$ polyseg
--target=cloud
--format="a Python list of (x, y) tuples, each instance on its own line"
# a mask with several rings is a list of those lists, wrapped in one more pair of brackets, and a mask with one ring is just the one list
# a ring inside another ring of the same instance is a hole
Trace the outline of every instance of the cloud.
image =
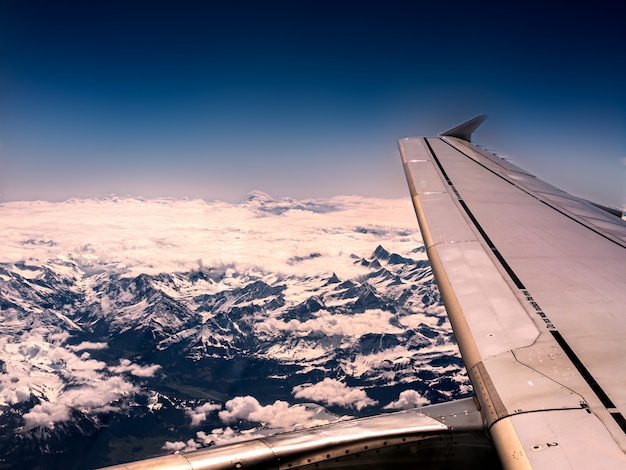
[(54, 331), (50, 332), (47, 336), (48, 341), (55, 343), (60, 344), (64, 343), (70, 336), (69, 332), (65, 330), (61, 330), (63, 331)]
[(191, 425), (196, 426), (202, 424), (207, 418), (207, 413), (210, 413), (212, 411), (219, 410), (223, 407), (220, 404), (206, 403), (202, 405), (191, 410), (187, 410), (187, 415), (191, 417), (192, 421)]
[(256, 430), (252, 432), (243, 432), (237, 431), (227, 426), (228, 427), (214, 429), (208, 434), (202, 431), (197, 432), (196, 435), (197, 442), (205, 446), (213, 444), (214, 445), (230, 444), (231, 443), (245, 440), (267, 434)]
[(195, 450), (203, 446), (192, 439), (190, 439), (186, 442), (180, 441), (175, 442), (167, 441), (165, 443), (161, 448), (168, 451), (173, 452), (178, 452), (183, 451), (187, 452)]
[[(236, 430), (228, 426), (213, 429), (208, 433), (204, 431), (197, 431), (195, 440), (171, 442), (167, 441), (162, 448), (171, 451), (187, 451), (210, 445), (220, 445), (255, 438), (286, 431), (323, 425), (348, 417), (339, 417), (326, 411), (323, 407), (312, 404), (301, 404), (291, 405), (284, 401), (278, 400), (271, 404), (263, 406), (257, 399), (251, 396), (238, 396), (226, 402), (223, 410), (219, 412), (218, 417), (225, 423), (236, 423), (244, 421), (260, 425), (250, 429)], [(186, 412), (192, 419), (192, 425), (201, 424), (206, 418), (206, 413), (220, 409), (220, 405), (207, 403)]]
[(263, 427), (285, 429), (297, 427), (307, 427), (325, 424), (336, 419), (336, 416), (326, 413), (321, 413), (319, 408), (311, 407), (301, 404), (291, 405), (287, 402), (279, 400), (270, 405), (262, 406), (257, 399), (251, 396), (241, 396), (225, 402), (225, 409), (218, 414), (220, 418), (225, 424), (241, 421), (246, 421), (260, 423)]
[[(27, 259), (42, 263), (57, 259), (76, 263), (83, 271), (94, 272), (116, 270), (129, 276), (144, 273), (151, 274), (197, 269), (198, 253), (202, 253), (202, 265), (209, 267), (232, 263), (238, 272), (254, 269), (297, 275), (307, 274), (314, 270), (323, 274), (331, 268), (341, 279), (364, 273), (364, 269), (348, 257), (352, 253), (367, 253), (383, 239), (387, 249), (402, 255), (407, 254), (421, 242), (409, 199), (376, 199), (353, 196), (295, 202), (291, 200), (267, 202), (263, 218), (254, 204), (232, 204), (216, 201), (154, 199), (141, 201), (130, 199), (77, 200), (60, 203), (32, 202), (8, 202), (0, 206), (0, 215), (7, 230), (0, 231), (0, 262), (12, 263)], [(46, 240), (51, 243), (23, 244), (26, 240)], [(162, 223), (173, 219), (177, 223)], [(319, 239), (325, 240), (321, 248)], [(273, 214), (273, 204), (278, 210)], [(311, 258), (310, 253), (320, 254)]]
[(256, 428), (252, 430), (242, 431), (235, 430), (230, 427), (213, 429), (209, 434), (203, 431), (196, 432), (196, 439), (190, 439), (186, 442), (182, 441), (170, 442), (172, 441), (166, 441), (162, 448), (171, 452), (183, 452), (195, 450), (199, 448), (211, 445), (220, 445), (229, 444), (246, 440), (260, 437), (274, 433), (275, 431), (264, 430)]
[(135, 376), (140, 377), (153, 377), (156, 372), (162, 367), (159, 365), (142, 366), (131, 362), (129, 359), (124, 358), (119, 360), (121, 366), (110, 367), (110, 371), (117, 373), (123, 373), (127, 372)]
[(337, 405), (351, 408), (355, 408), (360, 411), (363, 408), (377, 404), (378, 402), (369, 398), (363, 389), (350, 387), (335, 379), (325, 378), (323, 381), (316, 384), (305, 384), (294, 387), (292, 391), (295, 398), (313, 400), (313, 401), (325, 403), (329, 405)]
[[(339, 417), (327, 411), (322, 407), (314, 404), (302, 404), (290, 405), (284, 401), (278, 400), (271, 404), (262, 406), (257, 399), (251, 396), (240, 396), (226, 402), (224, 408), (218, 415), (224, 423), (237, 423), (243, 421), (260, 424), (250, 429), (234, 429), (229, 426), (214, 429), (209, 432), (197, 431), (195, 440), (171, 442), (167, 441), (161, 448), (172, 451), (187, 451), (206, 446), (228, 444), (244, 440), (257, 438), (281, 432), (324, 425), (335, 421), (350, 418), (346, 416)], [(207, 403), (186, 413), (193, 418), (218, 409), (219, 405)], [(205, 417), (197, 418), (203, 421)]]
[(358, 337), (371, 333), (399, 333), (403, 330), (391, 324), (390, 320), (394, 317), (393, 313), (377, 309), (371, 309), (356, 315), (333, 314), (324, 309), (315, 312), (316, 317), (302, 322), (295, 319), (286, 322), (273, 318), (258, 323), (256, 327), (259, 332), (271, 333), (275, 331), (287, 331), (308, 333), (313, 332), (320, 332), (327, 336), (337, 335)]
[(415, 390), (406, 390), (401, 392), (397, 401), (394, 401), (385, 406), (383, 409), (411, 409), (427, 405), (431, 402), (422, 396)]
[[(381, 372), (386, 368), (387, 380), (391, 380), (394, 374), (384, 364), (393, 364), (400, 367), (400, 371), (413, 362), (418, 358), (426, 353), (427, 349), (423, 348), (419, 350), (411, 350), (405, 345), (398, 346), (391, 347), (369, 354), (355, 354), (342, 360), (340, 365), (344, 371), (352, 377), (366, 377), (371, 375), (375, 371)], [(428, 348), (429, 351), (433, 348)]]
[(23, 417), (25, 424), (24, 430), (29, 430), (36, 427), (44, 427), (53, 428), (55, 423), (70, 420), (70, 409), (66, 405), (60, 404), (55, 404), (47, 402), (42, 402), (41, 404), (37, 404), (28, 412), (23, 415)]
[[(166, 441), (164, 445), (160, 449), (166, 450), (170, 452), (179, 452), (185, 449), (186, 445), (186, 443), (182, 441), (170, 442), (172, 441)], [(193, 439), (190, 440), (193, 442)]]
[(90, 412), (96, 412), (111, 408), (109, 404), (116, 401), (120, 398), (131, 394), (137, 392), (137, 387), (131, 383), (118, 376), (112, 377), (99, 377), (99, 380), (92, 381), (89, 385), (81, 387), (66, 389), (61, 397), (61, 402), (79, 410)]
[(240, 397), (236, 397), (226, 402), (225, 406), (225, 410), (220, 412), (219, 415), (220, 419), (225, 422), (235, 422), (240, 419), (245, 420), (249, 420), (249, 416), (260, 408), (261, 406), (257, 399), (251, 396), (244, 396)]
[(67, 346), (67, 350), (68, 349), (75, 352), (87, 350), (100, 350), (109, 348), (107, 342), (92, 342), (86, 341), (77, 345), (73, 345)]

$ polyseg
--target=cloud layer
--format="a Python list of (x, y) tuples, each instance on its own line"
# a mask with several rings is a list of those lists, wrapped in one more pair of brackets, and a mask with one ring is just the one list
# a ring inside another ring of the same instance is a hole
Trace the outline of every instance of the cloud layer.
[(327, 200), (295, 201), (289, 199), (275, 202), (271, 211), (266, 201), (257, 194), (252, 199), (241, 204), (232, 204), (216, 201), (155, 199), (145, 200), (114, 198), (98, 200), (70, 200), (62, 203), (36, 202), (10, 202), (0, 204), (0, 213), (3, 223), (0, 239), (3, 249), (0, 255), (0, 262), (68, 260), (91, 272), (116, 270), (129, 276), (141, 273), (179, 272), (207, 267), (212, 269), (230, 266), (240, 272), (259, 270), (271, 272), (300, 275), (333, 271), (343, 278), (350, 278), (364, 271), (345, 260), (351, 253), (370, 252), (384, 238), (386, 248), (400, 254), (407, 253), (421, 242), (409, 199), (376, 199), (357, 197), (337, 197)]

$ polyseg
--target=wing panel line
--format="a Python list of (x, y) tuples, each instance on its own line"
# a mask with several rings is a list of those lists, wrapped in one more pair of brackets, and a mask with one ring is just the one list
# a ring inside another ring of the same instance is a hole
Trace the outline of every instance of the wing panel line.
[(459, 203), (463, 208), (465, 212), (479, 232), (494, 255), (498, 260), (518, 289), (525, 290), (526, 288), (510, 266), (503, 257), (481, 226), (458, 192), (449, 178), (427, 139), (425, 139), (428, 148), (432, 155), (434, 160), (447, 182), (450, 186), (457, 197)]
[(614, 409), (616, 408), (612, 400), (611, 400), (577, 356), (563, 337), (558, 330), (551, 330), (552, 335), (572, 362), (576, 368), (581, 374), (605, 407), (608, 409)]
[[(469, 155), (446, 139), (440, 138), (439, 140), (443, 141), (452, 148), (482, 167), (483, 168), (503, 180), (514, 186), (518, 189), (559, 213), (575, 222), (585, 227), (595, 233), (617, 245), (626, 248), (624, 244), (614, 239), (599, 231), (595, 228), (586, 224), (581, 220), (572, 216), (549, 202), (539, 197), (535, 194), (522, 186), (509, 180), (502, 175), (485, 165), (470, 157)], [(435, 155), (427, 139), (425, 139), (430, 151)], [(439, 165), (438, 159), (437, 164)], [(454, 189), (456, 195), (456, 188), (455, 190)], [(448, 180), (446, 175), (446, 180)]]

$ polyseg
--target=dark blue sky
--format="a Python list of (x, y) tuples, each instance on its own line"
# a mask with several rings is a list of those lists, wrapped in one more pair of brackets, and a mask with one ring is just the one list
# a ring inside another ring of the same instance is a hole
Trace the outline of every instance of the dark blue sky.
[(626, 202), (625, 162), (626, 150), (625, 36), (621, 9), (597, 1), (585, 8), (567, 3), (549, 5), (501, 2), (497, 5), (445, 2), (408, 6), (401, 2), (291, 2), (27, 1), (0, 1), (0, 200), (45, 199), (108, 195), (183, 196), (239, 201), (253, 188), (278, 196), (315, 197), (345, 194), (398, 197), (407, 194), (395, 142), (405, 135), (435, 134), (481, 112), (491, 117), (477, 132), (475, 140), (516, 157), (517, 163), (567, 190), (614, 206)]

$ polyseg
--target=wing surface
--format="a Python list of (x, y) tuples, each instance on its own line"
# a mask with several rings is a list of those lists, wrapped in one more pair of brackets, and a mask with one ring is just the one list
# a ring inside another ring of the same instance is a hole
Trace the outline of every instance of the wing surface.
[(480, 405), (503, 465), (507, 468), (626, 468), (626, 222), (589, 203), (551, 186), (504, 159), (470, 142), (471, 134), (486, 117), (479, 116), (435, 137), (411, 137), (398, 141), (409, 188), (428, 255)]
[(416, 469), (465, 468), (473, 462), (485, 469), (500, 468), (498, 460), (489, 441), (485, 436), (482, 417), (472, 397), (416, 409), (338, 422), (322, 426), (192, 451), (107, 467), (108, 470), (228, 470), (236, 469), (281, 470), (330, 468), (335, 469), (368, 469), (375, 470), (391, 468)]

